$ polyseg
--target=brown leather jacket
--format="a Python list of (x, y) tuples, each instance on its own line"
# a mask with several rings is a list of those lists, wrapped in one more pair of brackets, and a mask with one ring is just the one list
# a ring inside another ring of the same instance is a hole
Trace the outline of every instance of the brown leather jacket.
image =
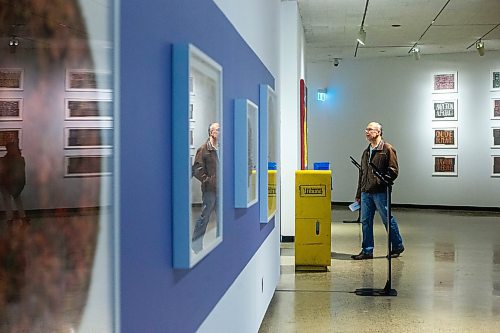
[(359, 172), (358, 186), (356, 196), (358, 200), (361, 196), (361, 192), (376, 193), (386, 191), (386, 187), (375, 174), (372, 167), (368, 164), (371, 162), (380, 170), (383, 175), (387, 175), (392, 180), (396, 180), (399, 171), (396, 150), (392, 145), (382, 140), (377, 147), (373, 151), (370, 159), (370, 145), (363, 151), (361, 161), (361, 169)]
[(208, 139), (197, 151), (194, 162), (192, 168), (192, 175), (196, 178), (201, 182), (201, 188), (202, 192), (216, 192), (217, 188), (217, 179), (218, 159), (217, 150), (210, 142)]

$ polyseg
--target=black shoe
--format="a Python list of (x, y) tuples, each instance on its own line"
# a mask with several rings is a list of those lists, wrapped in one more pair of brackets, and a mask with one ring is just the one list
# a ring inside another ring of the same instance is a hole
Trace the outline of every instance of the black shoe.
[(365, 253), (362, 251), (357, 255), (352, 255), (351, 258), (355, 260), (362, 260), (369, 259), (373, 259), (373, 254), (371, 253)]
[(391, 250), (390, 254), (392, 259), (393, 258), (399, 257), (402, 252), (404, 252), (405, 249), (403, 245), (401, 248), (393, 250)]

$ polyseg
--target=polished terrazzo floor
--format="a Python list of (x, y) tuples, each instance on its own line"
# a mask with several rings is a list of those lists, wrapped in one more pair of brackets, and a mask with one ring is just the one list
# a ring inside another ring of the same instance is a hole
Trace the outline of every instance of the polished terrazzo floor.
[(401, 257), (392, 260), (391, 286), (399, 293), (396, 297), (382, 296), (358, 296), (353, 292), (359, 288), (384, 288), (387, 280), (386, 237), (385, 231), (378, 215), (375, 221), (375, 251), (373, 260), (353, 261), (349, 255), (360, 252), (361, 234), (361, 225), (356, 223), (346, 223), (342, 221), (356, 219), (357, 214), (349, 211), (344, 207), (334, 207), (332, 214), (332, 255), (331, 266), (328, 272), (295, 272), (293, 243), (283, 243), (281, 253), (281, 278), (261, 326), (259, 332), (469, 332), (500, 332), (500, 213), (490, 212), (450, 211), (394, 208), (393, 212), (398, 221), (406, 250)]

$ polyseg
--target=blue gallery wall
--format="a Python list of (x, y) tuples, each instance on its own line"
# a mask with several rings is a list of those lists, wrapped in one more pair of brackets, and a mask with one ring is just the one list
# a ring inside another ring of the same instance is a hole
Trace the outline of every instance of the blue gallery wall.
[[(269, 234), (275, 224), (260, 225), (258, 204), (246, 209), (234, 209), (233, 130), (233, 99), (246, 98), (258, 103), (259, 83), (274, 85), (273, 77), (219, 9), (211, 0), (151, 0), (147, 1), (123, 0), (120, 7), (119, 87), (120, 173), (119, 179), (120, 223), (120, 326), (122, 332), (192, 332), (197, 329)], [(172, 184), (172, 165), (176, 158), (171, 156), (172, 104), (172, 43), (192, 43), (220, 64), (223, 68), (224, 211), (223, 242), (191, 270), (173, 270), (172, 265), (172, 196), (176, 196)]]

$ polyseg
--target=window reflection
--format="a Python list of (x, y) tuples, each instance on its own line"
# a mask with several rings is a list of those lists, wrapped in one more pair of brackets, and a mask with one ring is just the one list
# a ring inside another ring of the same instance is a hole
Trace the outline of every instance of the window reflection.
[(268, 218), (271, 218), (275, 214), (277, 207), (277, 193), (278, 161), (278, 139), (279, 133), (277, 109), (277, 102), (275, 93), (269, 87), (268, 100), (268, 151)]
[(191, 264), (200, 260), (221, 240), (222, 204), (220, 197), (222, 190), (221, 168), (222, 164), (222, 134), (223, 130), (221, 122), (221, 76), (220, 69), (207, 57), (199, 51), (194, 50), (191, 55), (191, 61), (189, 87), (190, 88), (189, 115), (190, 128), (189, 135), (189, 141), (191, 153), (191, 209)]
[[(77, 330), (86, 331), (112, 331), (111, 256), (107, 251), (111, 233), (111, 185), (113, 147), (112, 132), (112, 33), (109, 28), (111, 0), (95, 2), (71, 0), (56, 2), (37, 0), (0, 0), (0, 40), (17, 42), (0, 44), (0, 187), (2, 195), (0, 219), (0, 332), (57, 332)], [(100, 293), (98, 303), (105, 304), (103, 311), (93, 311), (95, 286), (103, 284), (108, 293)], [(96, 269), (94, 264), (99, 259), (106, 268)]]

